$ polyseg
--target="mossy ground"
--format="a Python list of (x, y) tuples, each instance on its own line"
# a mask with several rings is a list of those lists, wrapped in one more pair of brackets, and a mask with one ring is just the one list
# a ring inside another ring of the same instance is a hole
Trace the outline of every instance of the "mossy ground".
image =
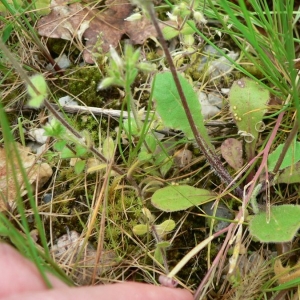
[[(166, 252), (168, 266), (171, 270), (181, 258), (192, 248), (207, 237), (210, 229), (201, 211), (194, 209), (190, 211), (169, 214), (157, 211), (150, 203), (151, 194), (158, 188), (171, 182), (184, 182), (197, 187), (202, 187), (219, 192), (225, 188), (207, 163), (200, 150), (188, 141), (176, 140), (174, 151), (189, 142), (188, 148), (193, 151), (193, 159), (189, 165), (182, 168), (173, 166), (163, 175), (153, 156), (149, 161), (138, 164), (137, 156), (141, 150), (135, 149), (140, 137), (137, 135), (132, 137), (132, 145), (124, 144), (117, 137), (116, 127), (120, 125), (119, 120), (100, 116), (68, 115), (69, 123), (79, 132), (88, 136), (88, 141), (96, 147), (101, 148), (106, 137), (110, 136), (116, 144), (115, 162), (126, 174), (119, 178), (113, 173), (106, 183), (104, 170), (89, 174), (84, 171), (77, 175), (69, 159), (60, 160), (59, 153), (53, 152), (51, 139), (49, 143), (49, 150), (41, 159), (48, 161), (56, 172), (54, 180), (47, 184), (37, 197), (38, 208), (41, 212), (47, 241), (55, 240), (71, 229), (82, 233), (86, 228), (94, 209), (93, 203), (97, 200), (105, 183), (106, 196), (101, 199), (102, 204), (98, 206), (97, 217), (94, 221), (92, 233), (89, 241), (96, 247), (100, 237), (104, 239), (104, 248), (114, 250), (121, 259), (119, 264), (109, 275), (112, 282), (121, 278), (157, 283), (156, 275), (166, 270), (156, 264), (152, 258), (157, 243), (150, 232), (144, 236), (135, 236), (132, 231), (135, 225), (147, 222), (142, 208), (148, 208), (156, 219), (157, 224), (172, 217), (180, 229), (173, 238), (173, 233), (168, 235), (165, 239), (172, 239), (172, 243)], [(83, 105), (95, 107), (117, 109), (127, 109), (124, 97), (124, 88), (114, 87), (99, 91), (97, 89), (98, 83), (107, 76), (108, 55), (100, 52), (95, 65), (82, 65), (80, 59), (81, 52), (71, 43), (58, 39), (49, 39), (47, 45), (54, 58), (64, 53), (71, 59), (71, 66), (61, 74), (53, 74), (43, 69), (46, 63), (42, 54), (37, 54), (39, 61), (33, 64), (20, 60), (30, 76), (34, 72), (46, 73), (53, 102), (63, 96), (69, 95)], [(39, 111), (23, 112), (18, 109), (20, 103), (27, 103), (26, 89), (18, 74), (5, 67), (0, 73), (7, 77), (2, 83), (4, 88), (1, 92), (1, 103), (6, 108), (16, 108), (15, 113), (10, 113), (9, 118), (16, 140), (20, 140), (20, 135), (17, 129), (17, 121), (20, 116), (28, 126), (42, 126), (46, 123), (42, 115), (48, 112), (43, 108)], [(196, 86), (203, 83), (208, 91), (219, 91), (232, 85), (233, 81), (244, 75), (239, 71), (234, 71), (213, 81), (206, 74), (206, 68), (200, 73), (198, 67), (201, 60), (204, 43), (199, 39), (199, 44), (195, 45), (195, 52), (190, 56), (184, 55), (177, 59), (176, 66)], [(206, 273), (209, 262), (215, 257), (224, 241), (225, 237), (221, 236), (210, 244), (209, 251), (204, 250), (198, 254), (179, 272), (178, 277), (190, 288), (194, 290)], [(156, 108), (150, 100), (151, 75), (146, 75), (139, 73), (131, 87), (134, 99), (138, 101), (138, 108)], [(142, 46), (143, 57), (157, 66), (158, 72), (168, 67), (156, 42), (150, 40)], [(285, 201), (298, 201), (299, 191), (298, 186), (282, 184), (271, 188), (272, 200), (277, 203)], [(209, 25), (199, 26), (215, 45), (236, 51), (236, 47), (226, 34), (220, 40)], [(211, 137), (217, 149), (225, 138), (229, 136), (238, 137), (236, 127), (217, 130)], [(287, 110), (286, 119), (281, 128), (283, 129), (276, 137), (278, 143), (286, 139), (286, 134), (290, 129), (290, 122), (294, 117), (295, 112), (292, 108)], [(239, 63), (252, 75), (269, 85), (268, 80), (244, 57)], [(238, 211), (241, 203), (230, 193), (223, 198), (233, 213)], [(267, 130), (261, 134), (258, 148), (264, 145), (274, 124), (274, 117), (266, 120)], [(142, 197), (138, 197), (136, 192), (125, 179), (126, 175), (133, 176), (137, 184), (142, 190)], [(42, 196), (45, 190), (54, 191), (52, 203), (43, 203)], [(226, 105), (217, 118), (227, 121), (232, 118)], [(245, 255), (258, 251), (262, 244), (252, 242)], [(166, 6), (157, 10), (160, 20), (167, 20), (166, 12), (170, 9)], [(270, 115), (283, 106), (281, 100), (270, 105)], [(237, 276), (228, 286), (233, 289), (242, 284), (242, 278)], [(105, 230), (102, 237), (100, 231), (103, 216), (105, 216)], [(87, 161), (93, 157), (90, 153), (81, 158)], [(217, 292), (221, 284), (227, 281), (223, 279), (215, 286)], [(19, 45), (15, 53), (20, 54), (23, 45)], [(26, 202), (26, 211), (32, 215), (28, 202)], [(177, 46), (179, 50), (185, 45), (179, 41)], [(235, 175), (235, 170), (228, 168), (230, 174)], [(123, 48), (125, 43), (121, 40), (119, 50)], [(31, 222), (31, 229), (35, 229), (35, 223)], [(272, 275), (272, 269), (269, 265), (268, 273)], [(68, 144), (71, 148), (75, 146), (74, 142)], [(298, 240), (293, 247), (297, 247)]]

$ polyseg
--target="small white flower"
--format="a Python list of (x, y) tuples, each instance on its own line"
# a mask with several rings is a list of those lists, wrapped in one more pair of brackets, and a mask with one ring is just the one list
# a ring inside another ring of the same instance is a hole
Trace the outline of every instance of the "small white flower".
[(206, 25), (205, 24), (207, 23), (207, 19), (204, 17), (203, 13), (202, 13), (199, 11), (195, 11), (193, 14), (194, 20), (198, 23)]
[(173, 21), (177, 22), (178, 18), (177, 20), (177, 16), (172, 14), (173, 13), (168, 12), (166, 13), (170, 20)]

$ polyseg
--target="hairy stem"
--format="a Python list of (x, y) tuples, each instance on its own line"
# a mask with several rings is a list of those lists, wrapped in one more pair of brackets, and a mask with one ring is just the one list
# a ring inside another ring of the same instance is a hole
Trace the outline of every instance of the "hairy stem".
[[(174, 64), (171, 55), (156, 18), (154, 10), (153, 5), (150, 1), (145, 1), (144, 6), (148, 12), (158, 35), (158, 38), (161, 44), (165, 54), (171, 72), (177, 89), (184, 109), (190, 125), (197, 144), (210, 164), (222, 181), (228, 185), (232, 183), (233, 179), (229, 173), (224, 167), (222, 163), (214, 151), (208, 146), (206, 142), (201, 135), (196, 126), (189, 108), (187, 100), (185, 96)], [(235, 192), (237, 196), (242, 197), (243, 194), (241, 189), (239, 187), (235, 187)]]

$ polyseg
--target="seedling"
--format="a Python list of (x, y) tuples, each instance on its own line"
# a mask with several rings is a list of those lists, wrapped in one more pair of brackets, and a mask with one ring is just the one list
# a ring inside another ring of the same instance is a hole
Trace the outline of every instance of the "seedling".
[(175, 226), (175, 222), (171, 219), (165, 221), (160, 224), (154, 224), (154, 217), (147, 208), (143, 210), (143, 211), (148, 220), (148, 224), (139, 224), (133, 227), (133, 232), (137, 235), (141, 236), (151, 232), (154, 237), (156, 241), (156, 244), (154, 253), (154, 257), (156, 260), (158, 262), (165, 265), (166, 272), (168, 272), (168, 268), (166, 260), (166, 254), (165, 252), (167, 248), (171, 246), (171, 245), (168, 241), (164, 241), (164, 237), (169, 233), (174, 230)]

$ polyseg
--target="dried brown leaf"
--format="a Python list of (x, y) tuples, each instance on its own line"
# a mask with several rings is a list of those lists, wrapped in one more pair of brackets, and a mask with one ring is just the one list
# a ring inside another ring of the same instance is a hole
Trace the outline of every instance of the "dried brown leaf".
[[(13, 175), (12, 168), (6, 161), (6, 154), (5, 149), (1, 148), (0, 149), (0, 211), (8, 210), (7, 209), (8, 206), (12, 206), (16, 200), (18, 194), (17, 189)], [(18, 145), (18, 150), (22, 163), (27, 175), (29, 181), (33, 186), (37, 183), (39, 187), (42, 187), (45, 183), (52, 175), (52, 170), (48, 163), (36, 164), (36, 156), (30, 152), (28, 148)], [(20, 187), (20, 195), (24, 196), (27, 192), (24, 185), (24, 180), (19, 166), (16, 158), (12, 160), (14, 163), (13, 168), (15, 173), (16, 179)]]
[(228, 138), (222, 143), (221, 148), (221, 153), (223, 157), (230, 166), (236, 170), (239, 170), (243, 165), (243, 149), (242, 144), (239, 140), (232, 138)]
[(54, 38), (61, 38), (67, 40), (71, 40), (76, 39), (80, 44), (83, 37), (85, 44), (83, 54), (84, 60), (88, 63), (94, 63), (94, 59), (92, 54), (99, 37), (100, 36), (102, 40), (102, 50), (108, 53), (110, 45), (116, 48), (123, 34), (127, 34), (131, 40), (133, 44), (143, 44), (147, 38), (156, 36), (155, 29), (149, 20), (145, 18), (137, 21), (128, 22), (124, 20), (132, 13), (132, 7), (127, 0), (107, 0), (105, 3), (106, 8), (102, 11), (84, 6), (79, 3), (75, 3), (68, 5), (66, 0), (52, 0), (51, 5), (51, 13), (41, 18), (38, 22), (38, 33), (43, 36)]
[(157, 36), (156, 30), (155, 29), (151, 22), (147, 18), (143, 17), (142, 19), (135, 21), (130, 21), (132, 22), (126, 21), (125, 23), (126, 33), (129, 37), (133, 44), (143, 44), (148, 38)]

